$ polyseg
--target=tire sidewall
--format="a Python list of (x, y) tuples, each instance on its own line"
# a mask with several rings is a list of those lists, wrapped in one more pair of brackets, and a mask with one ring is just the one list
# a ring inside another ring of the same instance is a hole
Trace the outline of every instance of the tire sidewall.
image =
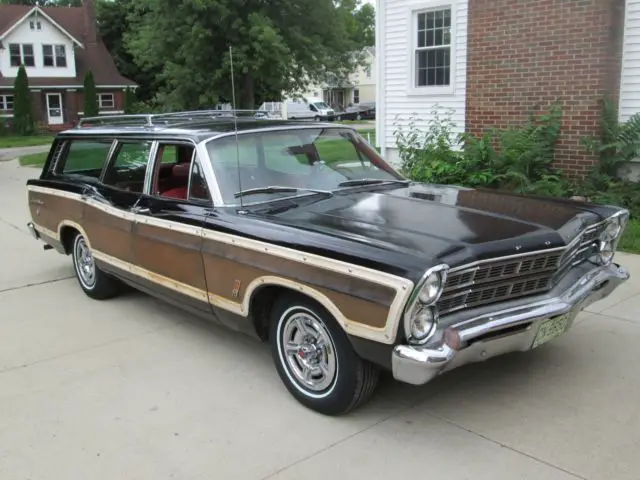
[[(361, 361), (353, 349), (344, 331), (327, 311), (320, 306), (302, 296), (296, 295), (284, 295), (276, 303), (271, 311), (270, 339), (273, 359), (280, 377), (288, 390), (299, 402), (315, 411), (326, 414), (338, 414), (348, 409), (351, 404), (358, 386)], [(324, 325), (331, 338), (336, 358), (336, 374), (330, 387), (321, 392), (314, 392), (306, 389), (298, 382), (290, 371), (280, 347), (282, 341), (281, 336), (283, 327), (288, 316), (299, 311), (311, 312), (314, 317)]]

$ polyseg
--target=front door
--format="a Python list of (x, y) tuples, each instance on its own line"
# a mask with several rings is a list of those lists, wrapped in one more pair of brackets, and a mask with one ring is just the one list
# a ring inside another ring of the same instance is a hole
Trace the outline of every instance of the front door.
[(59, 93), (47, 93), (46, 96), (48, 123), (50, 125), (61, 125), (64, 121), (63, 116), (62, 99), (62, 95)]
[(202, 259), (202, 229), (206, 216), (211, 209), (211, 202), (199, 169), (194, 145), (184, 142), (160, 141), (156, 156), (151, 165), (154, 169), (148, 179), (148, 185), (134, 210), (136, 217), (134, 225), (133, 248), (137, 266), (143, 270), (149, 282), (146, 287), (170, 302), (198, 313), (211, 314)]

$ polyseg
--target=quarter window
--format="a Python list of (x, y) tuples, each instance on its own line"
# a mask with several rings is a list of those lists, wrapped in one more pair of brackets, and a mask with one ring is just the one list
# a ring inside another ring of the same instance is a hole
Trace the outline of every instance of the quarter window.
[(414, 41), (414, 59), (415, 78), (414, 83), (416, 87), (435, 86), (449, 86), (451, 82), (450, 74), (451, 70), (451, 34), (452, 12), (450, 8), (439, 9), (420, 12), (415, 16), (416, 34)]
[(146, 173), (151, 143), (147, 142), (135, 142), (120, 142), (116, 149), (114, 157), (107, 168), (104, 175), (104, 183), (127, 191), (142, 193), (144, 186), (144, 179)]
[(13, 110), (14, 100), (14, 96), (12, 95), (0, 95), (0, 111), (11, 111)]
[(67, 148), (61, 150), (61, 156), (56, 163), (54, 168), (54, 172), (59, 175), (79, 175), (85, 177), (99, 178), (108, 156), (109, 151), (112, 145), (112, 140), (99, 141), (77, 140), (72, 140), (67, 142)]

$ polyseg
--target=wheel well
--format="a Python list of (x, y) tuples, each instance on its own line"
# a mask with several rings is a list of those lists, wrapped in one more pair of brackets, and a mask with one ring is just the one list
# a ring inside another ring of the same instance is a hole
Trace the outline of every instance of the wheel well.
[(259, 338), (266, 343), (269, 339), (270, 313), (275, 303), (282, 295), (289, 294), (293, 294), (305, 297), (308, 301), (312, 302), (325, 312), (327, 310), (317, 300), (310, 296), (288, 287), (277, 285), (267, 285), (257, 290), (253, 295), (250, 302), (250, 312), (254, 328)]
[(64, 248), (65, 254), (70, 254), (72, 250), (73, 245), (72, 244), (73, 239), (78, 232), (79, 234), (78, 230), (73, 227), (69, 226), (63, 226), (60, 232), (60, 240)]

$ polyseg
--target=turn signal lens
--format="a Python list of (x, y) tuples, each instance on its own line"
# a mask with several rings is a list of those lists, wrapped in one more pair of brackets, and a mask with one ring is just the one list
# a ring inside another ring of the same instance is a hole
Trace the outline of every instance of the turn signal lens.
[(615, 250), (612, 241), (601, 241), (599, 248), (599, 254), (600, 260), (603, 265), (608, 265), (612, 262), (615, 252)]

